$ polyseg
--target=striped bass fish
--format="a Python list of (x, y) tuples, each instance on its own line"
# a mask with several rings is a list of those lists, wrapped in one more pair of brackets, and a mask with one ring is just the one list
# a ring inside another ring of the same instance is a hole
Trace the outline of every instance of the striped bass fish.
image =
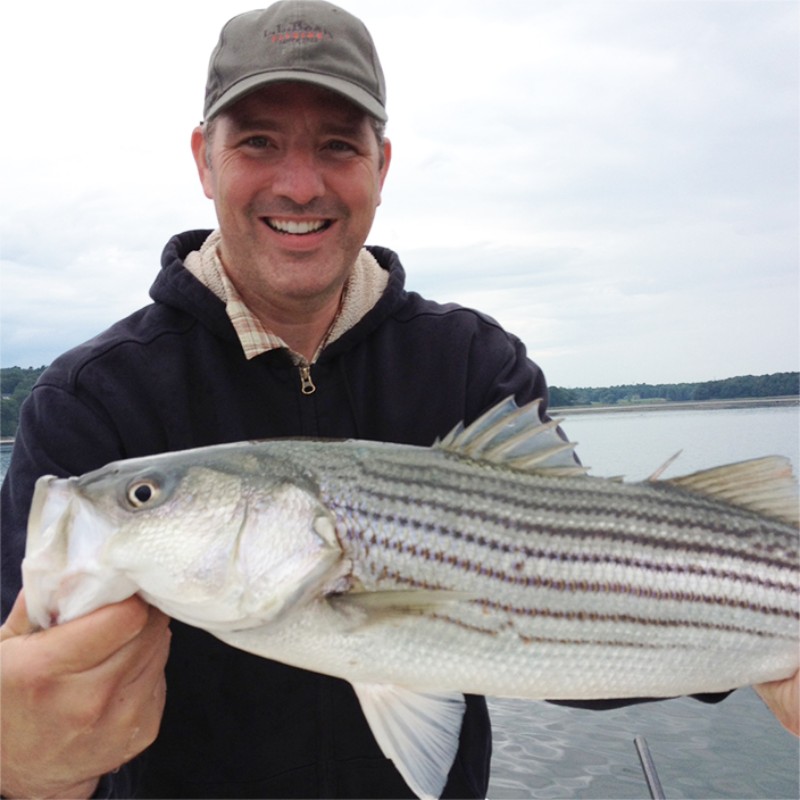
[(797, 484), (786, 458), (768, 457), (669, 479), (633, 483), (587, 476), (552, 422), (541, 423), (538, 402), (520, 408), (509, 398), (467, 428), (460, 426), (431, 448), (358, 441), (281, 440), (216, 446), (116, 462), (78, 478), (40, 477), (32, 503), (23, 573), (29, 615), (44, 628), (137, 593), (167, 614), (254, 654), (351, 681), (379, 745), (419, 797), (439, 797), (456, 752), (466, 693), (537, 699), (660, 697), (719, 691), (789, 677), (800, 665), (800, 569)]

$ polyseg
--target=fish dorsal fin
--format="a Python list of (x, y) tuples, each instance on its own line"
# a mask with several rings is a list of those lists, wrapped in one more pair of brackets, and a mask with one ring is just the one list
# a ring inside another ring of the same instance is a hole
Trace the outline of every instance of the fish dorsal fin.
[(420, 692), (398, 686), (371, 684), (353, 684), (362, 709), (378, 744), (386, 757), (391, 759), (406, 782), (419, 798), (432, 800), (441, 796), (458, 749), (465, 702), (463, 695), (456, 692), (434, 693)]
[(705, 470), (659, 482), (675, 486), (690, 492), (715, 498), (736, 506), (753, 511), (773, 519), (796, 526), (800, 525), (800, 501), (797, 481), (793, 474), (791, 462), (788, 458), (780, 456), (769, 456)]
[(578, 464), (574, 455), (575, 444), (564, 440), (556, 431), (561, 419), (542, 422), (540, 415), (541, 398), (519, 408), (512, 395), (497, 404), (466, 428), (460, 423), (443, 439), (435, 443), (434, 447), (459, 456), (475, 460), (493, 463), (537, 474), (564, 475), (583, 475), (588, 470)]

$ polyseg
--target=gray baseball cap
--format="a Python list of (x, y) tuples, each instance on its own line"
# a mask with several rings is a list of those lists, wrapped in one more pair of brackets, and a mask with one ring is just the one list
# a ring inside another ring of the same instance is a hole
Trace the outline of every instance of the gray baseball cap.
[(222, 29), (218, 43), (211, 55), (203, 116), (208, 120), (237, 100), (259, 88), (273, 82), (298, 81), (312, 84), (337, 92), (377, 119), (386, 122), (386, 93), (384, 76), (372, 38), (363, 23), (345, 10), (322, 0), (280, 0), (264, 10), (251, 11), (231, 18)]

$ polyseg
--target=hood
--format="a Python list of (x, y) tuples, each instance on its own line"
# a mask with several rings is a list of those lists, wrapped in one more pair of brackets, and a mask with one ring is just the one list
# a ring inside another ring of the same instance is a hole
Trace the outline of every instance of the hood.
[[(212, 231), (207, 229), (200, 229), (177, 234), (170, 239), (162, 252), (161, 269), (150, 289), (150, 295), (153, 300), (190, 314), (216, 335), (226, 339), (236, 339), (236, 334), (226, 312), (224, 303), (188, 271), (184, 265), (184, 260), (189, 253), (200, 248)], [(325, 350), (318, 360), (326, 361), (350, 349), (374, 330), (403, 303), (406, 297), (405, 287), (405, 272), (397, 254), (390, 249), (376, 246), (367, 246), (369, 251), (390, 275), (386, 289), (380, 300), (364, 318)]]

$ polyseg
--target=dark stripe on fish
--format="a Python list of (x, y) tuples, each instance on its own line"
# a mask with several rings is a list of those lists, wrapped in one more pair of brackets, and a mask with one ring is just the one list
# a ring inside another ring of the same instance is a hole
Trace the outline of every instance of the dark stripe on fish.
[[(633, 567), (653, 572), (706, 577), (749, 583), (769, 589), (793, 593), (797, 590), (793, 584), (773, 581), (746, 574), (693, 565), (668, 564), (601, 553), (544, 550), (447, 527), (442, 523), (432, 523), (409, 516), (393, 516), (370, 508), (335, 504), (335, 509), (345, 515), (360, 515), (379, 522), (408, 527), (458, 540), (497, 552), (518, 554), (524, 558), (587, 564), (605, 564)], [(783, 560), (711, 545), (615, 531), (613, 535), (614, 541), (673, 553), (679, 551), (734, 559), (742, 562), (760, 564), (797, 573), (794, 564)], [(570, 540), (598, 539), (598, 531), (548, 521), (546, 526), (515, 518), (513, 528), (531, 534), (545, 532), (549, 535), (560, 535)], [(461, 516), (499, 527), (506, 527), (510, 525), (507, 517), (486, 511), (473, 510), (466, 512), (461, 507), (434, 500), (426, 500), (423, 505), (451, 515)], [(371, 497), (380, 503), (395, 500), (403, 503), (404, 498), (363, 489), (362, 495)], [(363, 533), (354, 531), (358, 538), (364, 539)]]

